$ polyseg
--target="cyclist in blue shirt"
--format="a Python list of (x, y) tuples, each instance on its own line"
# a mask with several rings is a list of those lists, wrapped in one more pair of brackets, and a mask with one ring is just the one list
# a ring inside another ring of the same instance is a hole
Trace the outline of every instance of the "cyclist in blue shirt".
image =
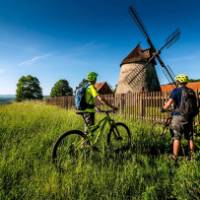
[(172, 114), (171, 128), (173, 132), (173, 150), (172, 159), (177, 160), (180, 146), (180, 141), (183, 134), (184, 136), (186, 140), (187, 138), (190, 151), (190, 153), (191, 157), (194, 151), (193, 132), (193, 118), (187, 119), (177, 110), (179, 109), (181, 102), (182, 92), (184, 88), (188, 88), (186, 86), (189, 80), (188, 76), (184, 74), (180, 74), (175, 77), (175, 78), (177, 86), (171, 93), (169, 99), (165, 104), (160, 112), (164, 112), (166, 110), (173, 104), (174, 108), (174, 110)]

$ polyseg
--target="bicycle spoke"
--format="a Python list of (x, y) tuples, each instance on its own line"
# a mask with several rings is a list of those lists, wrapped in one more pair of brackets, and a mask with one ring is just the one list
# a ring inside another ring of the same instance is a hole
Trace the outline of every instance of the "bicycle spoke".
[(69, 133), (64, 136), (61, 136), (58, 140), (54, 147), (52, 157), (56, 166), (63, 170), (69, 169), (69, 170), (78, 165), (82, 163), (86, 157), (85, 158), (87, 147), (88, 147), (87, 140), (81, 135), (76, 133), (76, 131), (70, 131)]
[(110, 130), (110, 132), (108, 136), (108, 144), (112, 150), (116, 151), (120, 151), (127, 150), (130, 146), (131, 141), (131, 137), (130, 132), (128, 128), (125, 124), (121, 123), (116, 123)]

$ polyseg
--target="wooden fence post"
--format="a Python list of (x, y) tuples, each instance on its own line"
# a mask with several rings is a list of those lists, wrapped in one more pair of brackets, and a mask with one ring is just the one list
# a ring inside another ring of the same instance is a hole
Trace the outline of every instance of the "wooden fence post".
[(143, 91), (142, 94), (141, 92), (139, 96), (140, 100), (139, 98), (140, 102), (139, 100), (140, 106), (140, 111), (141, 119), (144, 119), (145, 117), (145, 109), (146, 111), (145, 106), (145, 100), (144, 96), (145, 98)]
[[(132, 118), (137, 120), (140, 119), (144, 120), (143, 119), (151, 121), (151, 122), (155, 120), (158, 121), (162, 121), (166, 119), (167, 115), (168, 114), (162, 114), (159, 112), (161, 107), (169, 96), (169, 93), (165, 92), (143, 92), (141, 93), (123, 94), (109, 95), (105, 95), (105, 99), (119, 108), (119, 112), (118, 113), (127, 118)], [(69, 96), (65, 97), (59, 97), (49, 98), (45, 100), (47, 104), (52, 105), (56, 105), (65, 109), (70, 109), (74, 108), (74, 97), (72, 96)], [(198, 124), (200, 121), (200, 115), (198, 115), (195, 120)], [(196, 90), (196, 94), (198, 95), (198, 90)]]

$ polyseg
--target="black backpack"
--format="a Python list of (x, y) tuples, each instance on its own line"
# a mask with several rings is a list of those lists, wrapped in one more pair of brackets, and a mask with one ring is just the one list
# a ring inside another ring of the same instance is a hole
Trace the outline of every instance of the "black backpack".
[(197, 100), (195, 93), (192, 89), (185, 87), (182, 90), (181, 98), (181, 102), (179, 108), (177, 110), (183, 117), (184, 115), (184, 118), (188, 120), (194, 118), (199, 112)]

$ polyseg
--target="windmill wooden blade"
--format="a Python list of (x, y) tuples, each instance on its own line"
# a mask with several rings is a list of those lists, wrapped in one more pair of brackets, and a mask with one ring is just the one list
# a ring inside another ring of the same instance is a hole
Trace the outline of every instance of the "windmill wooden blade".
[(175, 77), (175, 75), (170, 66), (168, 64), (167, 67), (169, 72), (170, 70), (170, 74), (174, 75), (172, 76)]
[(136, 9), (134, 8), (136, 7), (130, 6), (129, 9), (130, 14), (132, 17), (134, 21), (138, 27), (139, 29), (145, 37), (146, 38), (148, 43), (152, 49), (153, 50), (155, 51), (155, 48), (149, 35), (148, 32), (147, 32), (145, 27), (141, 19), (137, 13)]
[(143, 78), (144, 74), (144, 70), (146, 67), (147, 66), (137, 65), (136, 68), (129, 73), (126, 78), (127, 83), (132, 87), (135, 87), (142, 78)]
[(176, 41), (180, 38), (181, 32), (179, 28), (178, 28), (167, 38), (165, 44), (166, 42), (166, 48), (168, 48), (172, 46), (175, 42), (178, 42)]
[(163, 72), (166, 77), (168, 80), (170, 82), (175, 84), (174, 77), (175, 77), (173, 72), (171, 68), (170, 67), (165, 65), (163, 61), (161, 59), (159, 55), (161, 52), (161, 50), (156, 51), (158, 52), (153, 53), (152, 57), (144, 64), (146, 65), (141, 66), (139, 65), (127, 75), (126, 79), (128, 84), (133, 87), (137, 85), (138, 81), (140, 81), (142, 78), (143, 77), (145, 68), (156, 58), (163, 64), (160, 64)]
[(175, 85), (176, 85), (175, 82), (173, 74), (171, 74), (169, 69), (168, 68), (164, 63), (159, 54), (157, 54), (156, 57), (158, 61), (161, 66), (161, 68), (162, 66), (168, 75), (167, 76), (169, 77), (170, 81), (171, 82)]
[(170, 37), (169, 35), (165, 42), (163, 46), (158, 50), (161, 51), (165, 48), (168, 48), (172, 46), (180, 37), (181, 32), (179, 31), (181, 30), (177, 29), (171, 34), (170, 33)]
[[(165, 64), (161, 58), (160, 54), (164, 48), (168, 48), (174, 44), (180, 37), (180, 30), (178, 29), (176, 29), (166, 40), (163, 46), (155, 53), (153, 54), (155, 55), (151, 56), (156, 58), (163, 69), (163, 71), (169, 82), (174, 83), (172, 84), (176, 85), (175, 82), (174, 77), (175, 77), (173, 72), (171, 68), (169, 66), (165, 65)], [(150, 60), (152, 59), (151, 57)]]
[(162, 68), (162, 70), (165, 76), (168, 80), (170, 82), (175, 84), (174, 76), (175, 78), (175, 76), (171, 68), (170, 67), (170, 66), (165, 65), (160, 56), (160, 54), (164, 48), (168, 48), (174, 44), (180, 37), (180, 33), (181, 33), (179, 29), (176, 29), (166, 40), (164, 44), (158, 51), (158, 52), (155, 57), (156, 57)]
[(135, 68), (126, 78), (126, 79), (129, 84), (130, 85), (134, 86), (141, 78), (143, 73), (144, 73), (144, 70), (152, 60), (156, 59), (159, 63), (163, 69), (165, 75), (169, 81), (175, 84), (174, 75), (171, 69), (167, 66), (165, 64), (160, 56), (161, 51), (165, 48), (169, 48), (172, 45), (179, 39), (180, 35), (180, 30), (178, 29), (175, 30), (166, 40), (163, 46), (158, 50), (157, 51), (145, 27), (134, 6), (130, 6), (129, 9), (129, 11), (134, 21), (135, 22), (139, 29), (145, 37), (148, 43), (149, 44), (153, 55), (152, 56), (148, 61), (142, 68), (138, 67)]
[(143, 78), (144, 71), (147, 67), (157, 56), (158, 55), (159, 55), (161, 51), (158, 51), (154, 53), (153, 54), (145, 64), (141, 67), (141, 65), (139, 65), (127, 75), (126, 80), (129, 85), (133, 84), (131, 85), (135, 86), (136, 83), (141, 80), (142, 76)]
[[(174, 78), (175, 76), (170, 66), (166, 66), (166, 68), (161, 67), (161, 69), (163, 73), (167, 79), (169, 83), (171, 83), (171, 79), (169, 75), (168, 71), (170, 71), (170, 73)], [(166, 69), (167, 69), (167, 70), (166, 71)]]

